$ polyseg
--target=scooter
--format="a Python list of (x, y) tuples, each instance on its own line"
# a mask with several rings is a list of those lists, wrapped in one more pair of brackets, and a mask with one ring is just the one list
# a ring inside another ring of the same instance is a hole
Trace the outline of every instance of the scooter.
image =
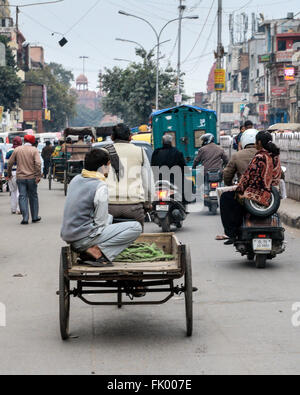
[(240, 252), (242, 256), (247, 256), (248, 260), (255, 260), (256, 266), (258, 269), (262, 269), (266, 268), (266, 261), (269, 259), (273, 259), (279, 254), (284, 253), (286, 246), (284, 234), (286, 230), (281, 226), (281, 222), (278, 214), (275, 214), (266, 218), (255, 217), (248, 213), (247, 213), (244, 219), (242, 227), (241, 227), (236, 241), (234, 245), (239, 253)]
[(167, 181), (158, 181), (156, 184), (156, 192), (157, 200), (154, 201), (152, 205), (153, 206), (153, 210), (151, 214), (152, 221), (161, 227), (163, 232), (171, 232), (171, 225), (175, 225), (179, 230), (183, 225), (183, 221), (187, 218), (187, 213), (186, 209), (184, 205), (176, 196), (180, 196), (177, 189), (174, 185)]
[(205, 182), (204, 203), (205, 207), (208, 207), (210, 212), (214, 215), (216, 215), (219, 206), (218, 201), (217, 189), (222, 186), (223, 176), (222, 172), (219, 170), (211, 170), (206, 174), (205, 178)]

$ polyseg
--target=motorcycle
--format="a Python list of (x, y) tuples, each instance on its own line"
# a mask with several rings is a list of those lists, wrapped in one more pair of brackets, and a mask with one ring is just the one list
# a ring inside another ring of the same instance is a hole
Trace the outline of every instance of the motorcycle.
[(245, 199), (244, 203), (247, 211), (244, 218), (242, 227), (240, 229), (237, 239), (234, 244), (238, 252), (240, 252), (243, 256), (247, 255), (248, 260), (255, 260), (256, 266), (258, 269), (262, 269), (266, 268), (266, 261), (269, 259), (273, 259), (279, 254), (283, 253), (286, 247), (285, 238), (285, 229), (282, 227), (279, 215), (277, 214), (282, 196), (282, 189), (280, 193), (274, 186), (272, 190), (270, 203), (269, 207), (262, 206), (251, 200)]
[(221, 187), (222, 186), (223, 176), (222, 172), (219, 170), (211, 170), (206, 174), (205, 178), (205, 182), (204, 203), (205, 207), (208, 207), (210, 212), (214, 215), (216, 215), (219, 206), (218, 199), (217, 189)]
[(171, 228), (171, 225), (175, 225), (179, 229), (183, 227), (183, 222), (186, 218), (188, 214), (184, 205), (181, 201), (180, 195), (176, 186), (167, 181), (158, 181), (156, 184), (156, 193), (157, 199), (153, 203), (153, 210), (151, 214), (152, 221), (161, 227), (163, 232), (170, 232)]
[(249, 261), (255, 260), (256, 266), (258, 269), (262, 269), (266, 268), (266, 261), (269, 259), (273, 259), (279, 254), (283, 253), (286, 247), (284, 234), (285, 230), (281, 225), (280, 217), (277, 214), (264, 218), (252, 216), (251, 214), (247, 213), (244, 219), (243, 225), (240, 229), (235, 245), (237, 251), (241, 253), (242, 257), (246, 255)]

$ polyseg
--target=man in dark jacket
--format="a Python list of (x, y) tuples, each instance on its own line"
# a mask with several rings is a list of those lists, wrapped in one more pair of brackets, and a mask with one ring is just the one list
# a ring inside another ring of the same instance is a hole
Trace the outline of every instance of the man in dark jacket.
[(43, 174), (45, 180), (48, 174), (51, 161), (51, 157), (54, 151), (54, 148), (50, 142), (51, 141), (47, 141), (46, 144), (47, 145), (43, 148), (41, 156), (42, 156), (44, 163), (44, 165)]
[[(172, 146), (173, 137), (167, 134), (163, 136), (163, 147), (155, 150), (153, 154), (151, 164), (152, 168), (156, 167), (157, 168), (167, 167), (170, 170), (175, 170), (175, 167), (179, 168), (181, 173), (180, 175), (180, 179), (176, 180), (177, 177), (174, 176), (174, 171), (170, 171), (170, 182), (175, 185), (179, 187), (179, 183), (182, 189), (184, 185), (184, 174), (186, 163), (185, 159), (182, 153), (176, 148)], [(161, 180), (162, 176), (161, 171), (154, 171), (156, 179), (155, 181)]]

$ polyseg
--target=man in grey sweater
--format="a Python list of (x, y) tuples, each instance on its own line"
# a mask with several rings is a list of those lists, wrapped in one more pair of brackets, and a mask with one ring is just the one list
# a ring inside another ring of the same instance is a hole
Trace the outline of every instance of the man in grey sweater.
[(142, 231), (141, 223), (135, 222), (127, 222), (119, 224), (112, 224), (112, 217), (108, 212), (108, 188), (106, 183), (106, 179), (108, 175), (110, 163), (110, 158), (108, 152), (103, 149), (93, 149), (85, 156), (85, 166), (82, 174), (75, 177), (70, 184), (65, 205), (63, 221), (61, 232), (62, 239), (72, 246), (74, 250), (88, 256), (83, 260), (93, 266), (100, 267), (112, 266), (111, 262), (125, 249), (139, 237)]

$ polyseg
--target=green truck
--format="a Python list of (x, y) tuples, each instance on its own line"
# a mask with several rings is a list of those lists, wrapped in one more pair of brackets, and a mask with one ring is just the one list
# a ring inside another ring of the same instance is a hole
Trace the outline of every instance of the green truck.
[(183, 154), (189, 167), (192, 166), (195, 157), (201, 145), (200, 139), (203, 134), (208, 133), (213, 133), (217, 142), (217, 119), (216, 112), (212, 110), (209, 110), (194, 106), (186, 105), (182, 105), (177, 107), (161, 110), (152, 114), (152, 121), (153, 135), (154, 149), (162, 147), (162, 138), (165, 134), (174, 135), (174, 144)]

